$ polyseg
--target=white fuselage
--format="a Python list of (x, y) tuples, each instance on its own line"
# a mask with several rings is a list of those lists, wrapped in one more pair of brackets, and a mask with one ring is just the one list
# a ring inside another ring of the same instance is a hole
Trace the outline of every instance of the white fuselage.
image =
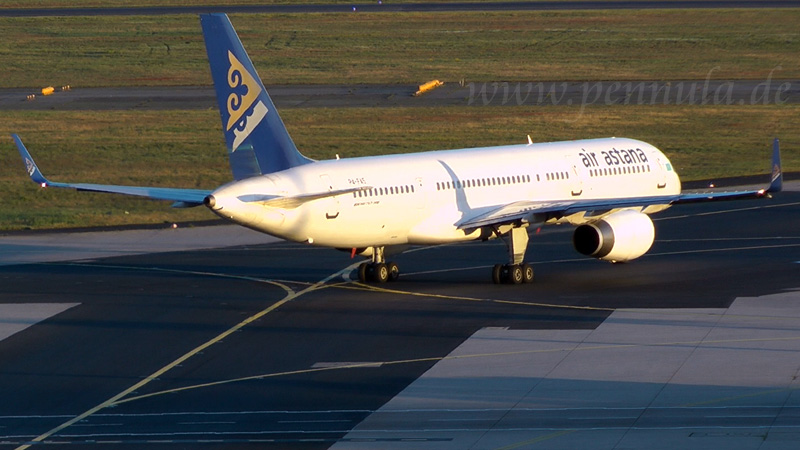
[[(287, 240), (340, 248), (358, 248), (412, 244), (437, 244), (487, 237), (480, 229), (462, 230), (457, 227), (458, 221), (518, 201), (535, 201), (539, 202), (599, 199), (617, 199), (680, 194), (680, 181), (668, 160), (658, 149), (642, 141), (619, 138), (608, 138), (550, 143), (492, 147), (319, 161), (271, 174), (228, 183), (212, 193), (215, 199), (214, 213), (237, 223)], [(360, 187), (369, 189), (308, 201), (294, 207), (268, 206), (250, 199), (267, 196), (289, 197)], [(650, 207), (644, 213), (663, 209)]]

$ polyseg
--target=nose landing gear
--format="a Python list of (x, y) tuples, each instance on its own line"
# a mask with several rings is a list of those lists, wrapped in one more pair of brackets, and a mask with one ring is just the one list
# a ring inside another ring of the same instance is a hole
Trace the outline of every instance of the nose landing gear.
[(387, 263), (363, 263), (358, 266), (358, 278), (361, 283), (371, 282), (384, 283), (388, 281), (396, 281), (399, 277), (399, 268), (396, 263), (392, 262)]

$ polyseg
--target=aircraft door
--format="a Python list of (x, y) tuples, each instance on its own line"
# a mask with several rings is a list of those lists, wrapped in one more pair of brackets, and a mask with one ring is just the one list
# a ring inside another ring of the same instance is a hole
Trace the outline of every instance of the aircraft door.
[(583, 192), (583, 184), (581, 175), (579, 174), (579, 170), (577, 166), (573, 163), (573, 157), (567, 157), (567, 162), (569, 170), (569, 179), (571, 194), (574, 198), (580, 196)]
[(415, 179), (414, 189), (415, 193), (415, 200), (416, 208), (421, 210), (425, 209), (426, 203), (426, 196), (424, 192), (424, 185), (423, 180), (420, 176)]
[[(339, 202), (338, 197), (334, 196), (323, 199), (325, 205), (326, 217), (328, 219), (334, 219), (338, 217), (339, 213)], [(328, 174), (324, 174), (319, 176), (323, 186), (328, 189), (329, 192), (334, 190), (333, 182)]]
[(657, 186), (658, 189), (664, 189), (667, 184), (667, 171), (665, 165), (660, 158), (656, 157), (658, 173), (657, 176), (658, 181)]

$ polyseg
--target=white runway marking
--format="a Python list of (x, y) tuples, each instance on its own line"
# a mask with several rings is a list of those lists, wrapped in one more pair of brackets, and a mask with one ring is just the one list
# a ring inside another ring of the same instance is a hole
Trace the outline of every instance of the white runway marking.
[(381, 367), (385, 363), (381, 362), (319, 362), (312, 365), (312, 368), (334, 368), (338, 367), (355, 368), (377, 368)]
[(234, 225), (223, 225), (191, 228), (85, 232), (79, 233), (56, 233), (16, 235), (0, 237), (0, 265), (8, 265), (83, 260), (119, 256), (251, 245), (281, 242), (276, 238)]
[(28, 303), (26, 304), (0, 304), (0, 341), (4, 340), (12, 335), (48, 318), (56, 315), (78, 305), (78, 303)]

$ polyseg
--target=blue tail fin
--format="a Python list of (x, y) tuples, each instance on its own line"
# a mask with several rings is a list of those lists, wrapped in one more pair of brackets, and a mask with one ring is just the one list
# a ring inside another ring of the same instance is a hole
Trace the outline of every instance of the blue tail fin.
[(298, 151), (287, 131), (227, 16), (223, 14), (202, 14), (200, 19), (210, 66), (215, 88), (232, 171), (236, 180), (279, 171), (311, 162)]

